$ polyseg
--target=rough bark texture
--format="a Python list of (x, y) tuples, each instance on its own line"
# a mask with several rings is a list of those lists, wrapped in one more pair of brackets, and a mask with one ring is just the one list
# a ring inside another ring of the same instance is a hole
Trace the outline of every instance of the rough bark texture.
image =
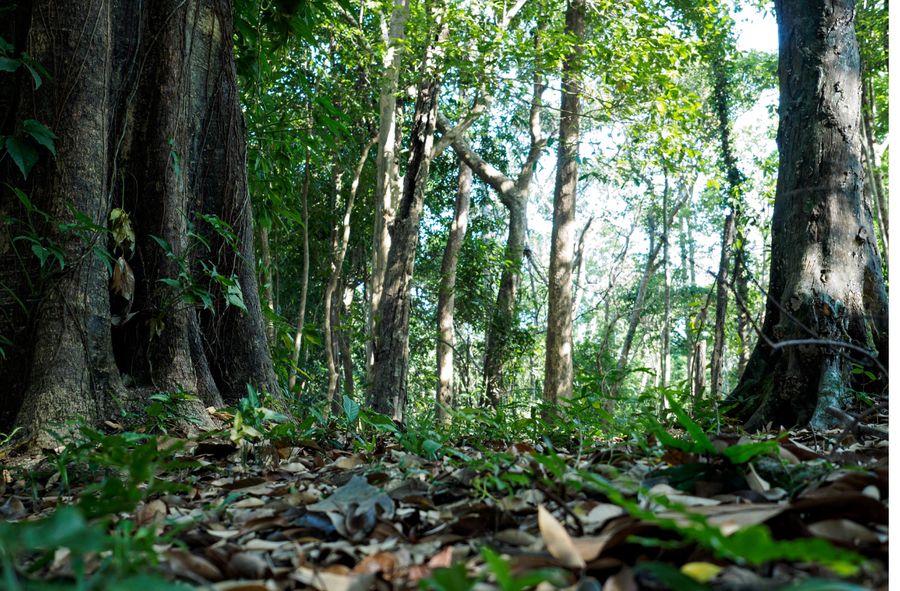
[[(38, 119), (58, 135), (56, 159), (45, 152), (25, 183), (7, 158), (0, 173), (1, 181), (20, 188), (54, 221), (34, 230), (63, 250), (65, 268), (44, 266), (12, 240), (28, 228), (5, 217), (0, 280), (21, 303), (4, 299), (0, 333), (11, 340), (8, 357), (0, 362), (0, 379), (7, 387), (0, 430), (7, 430), (13, 421), (36, 430), (51, 422), (80, 416), (93, 421), (122, 408), (139, 408), (147, 392), (182, 388), (199, 394), (202, 401), (183, 410), (209, 420), (202, 406), (242, 397), (248, 383), (274, 392), (274, 375), (265, 336), (254, 266), (252, 220), (245, 175), (245, 131), (237, 94), (231, 40), (231, 5), (225, 0), (138, 2), (58, 2), (48, 1), (19, 2), (11, 18), (0, 26), (0, 33), (47, 68), (51, 75), (36, 92), (24, 70), (16, 73), (18, 84), (0, 83), (3, 133), (20, 133), (23, 119)], [(136, 236), (134, 254), (122, 253), (134, 275), (133, 301), (126, 305), (120, 291), (112, 291), (100, 251), (113, 247), (107, 233), (90, 226), (63, 232), (55, 222), (73, 222), (75, 210), (96, 226), (106, 227), (112, 205), (127, 211)], [(248, 313), (225, 305), (224, 287), (201, 271), (203, 262), (240, 286)], [(0, 208), (5, 216), (24, 219), (17, 199), (4, 186)], [(205, 291), (213, 298), (207, 310), (187, 303), (184, 296), (192, 289)], [(222, 237), (202, 216), (216, 216), (233, 229), (233, 238)], [(189, 225), (210, 243), (209, 250), (188, 237)], [(161, 279), (175, 279), (184, 274), (179, 286), (162, 284)], [(151, 235), (166, 241), (168, 254)]]
[[(410, 154), (404, 179), (403, 193), (391, 228), (391, 242), (378, 316), (378, 337), (375, 343), (375, 371), (372, 389), (373, 407), (378, 412), (392, 416), (396, 421), (403, 421), (408, 392), (409, 340), (408, 328), (411, 303), (409, 299), (418, 237), (419, 225), (433, 152), (440, 84), (435, 69), (434, 59), (439, 47), (436, 43), (430, 48), (424, 64), (422, 80), (418, 89), (409, 150)], [(447, 38), (447, 28), (443, 26), (439, 38)]]
[(580, 79), (578, 68), (583, 49), (585, 0), (568, 0), (566, 14), (566, 32), (574, 37), (574, 44), (563, 62), (561, 107), (557, 172), (555, 185), (550, 263), (548, 274), (548, 314), (546, 344), (544, 399), (552, 403), (571, 398), (573, 381), (572, 318), (572, 269), (574, 242), (575, 201), (578, 177), (578, 149), (580, 137)]
[(367, 374), (370, 387), (374, 382), (374, 357), (377, 346), (379, 312), (391, 244), (390, 228), (400, 195), (400, 181), (397, 155), (399, 144), (399, 119), (397, 111), (397, 96), (402, 56), (406, 38), (406, 24), (409, 14), (409, 0), (394, 0), (390, 21), (382, 21), (382, 40), (386, 49), (382, 61), (384, 73), (381, 83), (379, 106), (379, 131), (376, 158), (377, 175), (376, 180), (372, 268), (370, 288), (370, 306), (368, 320), (369, 339), (367, 345)]
[(870, 215), (862, 200), (863, 173), (860, 149), (860, 82), (859, 55), (853, 27), (855, 4), (852, 0), (792, 2), (776, 1), (779, 33), (780, 122), (778, 136), (780, 161), (773, 220), (769, 292), (763, 332), (740, 382), (730, 398), (732, 413), (750, 428), (761, 428), (771, 420), (775, 425), (811, 424), (817, 428), (827, 424), (825, 408), (843, 404), (848, 387), (884, 387), (880, 384), (854, 384), (851, 370), (855, 363), (872, 367), (869, 359), (849, 350), (826, 345), (774, 346), (781, 341), (812, 338), (846, 342), (869, 350), (887, 365), (888, 345), (888, 310), (886, 293)]
[(458, 182), (453, 219), (443, 255), (437, 305), (438, 342), (436, 351), (438, 380), (436, 394), (437, 415), (442, 419), (447, 419), (447, 408), (453, 407), (455, 331), (454, 320), (455, 290), (458, 257), (467, 231), (472, 182), (472, 171), (460, 158), (459, 165)]

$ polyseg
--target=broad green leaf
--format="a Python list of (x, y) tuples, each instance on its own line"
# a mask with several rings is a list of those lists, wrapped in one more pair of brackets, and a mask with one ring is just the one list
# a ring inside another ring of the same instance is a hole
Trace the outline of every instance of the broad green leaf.
[(772, 440), (770, 441), (754, 442), (745, 444), (733, 445), (726, 448), (722, 451), (722, 455), (726, 456), (733, 464), (743, 464), (756, 457), (776, 453), (779, 447), (776, 441)]
[(424, 590), (447, 591), (470, 591), (478, 580), (468, 576), (465, 564), (460, 562), (455, 564), (448, 568), (439, 568), (434, 570), (429, 578), (422, 580), (419, 584), (420, 588)]
[(348, 422), (353, 423), (357, 420), (360, 410), (360, 405), (348, 396), (344, 395), (343, 398), (343, 408), (345, 416)]
[(28, 119), (23, 122), (23, 130), (40, 144), (44, 146), (56, 157), (56, 150), (54, 140), (58, 139), (56, 135), (49, 129), (41, 123), (33, 119)]
[(0, 57), (0, 72), (14, 72), (18, 69), (21, 64), (21, 61), (14, 59), (6, 57)]
[(29, 173), (33, 167), (37, 162), (39, 157), (37, 151), (29, 140), (22, 139), (12, 136), (7, 138), (6, 143), (6, 147), (7, 151), (19, 169), (22, 173), (24, 178), (27, 179)]

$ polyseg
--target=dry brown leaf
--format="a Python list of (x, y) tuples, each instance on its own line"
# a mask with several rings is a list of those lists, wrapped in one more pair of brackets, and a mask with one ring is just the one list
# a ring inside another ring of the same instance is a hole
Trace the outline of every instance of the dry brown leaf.
[(250, 579), (259, 579), (265, 576), (269, 570), (269, 565), (261, 553), (257, 552), (237, 552), (230, 557), (228, 566), (231, 573), (241, 578)]
[(857, 544), (876, 544), (881, 542), (877, 533), (853, 521), (846, 519), (832, 519), (817, 522), (808, 526), (809, 530), (817, 537), (826, 538), (833, 541), (856, 545)]
[(602, 591), (638, 591), (639, 588), (635, 579), (633, 571), (628, 566), (623, 566), (621, 570), (613, 576), (609, 577), (603, 584)]
[(194, 580), (198, 577), (204, 580), (212, 582), (220, 581), (224, 578), (222, 572), (213, 564), (207, 559), (179, 549), (172, 549), (165, 553), (165, 557), (172, 571), (178, 576)]
[(361, 455), (357, 454), (345, 456), (339, 458), (333, 462), (332, 466), (341, 470), (349, 471), (362, 466), (368, 465), (369, 462)]
[(538, 508), (538, 524), (543, 539), (549, 553), (567, 567), (580, 569), (585, 567), (585, 561), (579, 553), (570, 536), (563, 525), (541, 504)]
[(374, 581), (375, 575), (371, 573), (352, 575), (344, 575), (321, 571), (316, 571), (309, 568), (299, 567), (291, 574), (291, 578), (320, 591), (367, 591)]
[(433, 569), (440, 568), (448, 568), (451, 566), (453, 559), (453, 551), (452, 546), (446, 546), (442, 551), (436, 554), (429, 560), (427, 566)]
[(389, 579), (397, 565), (397, 560), (394, 554), (390, 552), (380, 552), (366, 557), (355, 566), (351, 571), (355, 574), (365, 574), (369, 573), (373, 574), (384, 573), (386, 579)]
[(750, 489), (758, 493), (763, 494), (767, 493), (770, 490), (771, 486), (766, 480), (759, 476), (752, 464), (748, 463), (747, 465), (747, 469), (744, 475)]

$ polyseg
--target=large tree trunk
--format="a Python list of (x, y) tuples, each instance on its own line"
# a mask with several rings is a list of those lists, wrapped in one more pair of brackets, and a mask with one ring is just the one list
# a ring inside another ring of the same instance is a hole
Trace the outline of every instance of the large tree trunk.
[(435, 69), (437, 53), (449, 32), (439, 15), (438, 22), (441, 29), (435, 44), (429, 47), (422, 72), (423, 76), (418, 89), (409, 150), (410, 154), (404, 179), (403, 193), (391, 228), (391, 242), (378, 316), (378, 335), (375, 352), (375, 372), (372, 390), (373, 407), (376, 411), (391, 416), (396, 420), (403, 422), (408, 393), (409, 343), (410, 288), (412, 281), (420, 220), (433, 153), (440, 83)]
[[(0, 173), (2, 182), (23, 188), (35, 206), (50, 215), (53, 222), (35, 230), (60, 248), (66, 267), (51, 268), (25, 252), (11, 239), (27, 229), (15, 223), (4, 228), (0, 281), (11, 287), (12, 301), (4, 299), (0, 333), (12, 340), (11, 355), (0, 361), (0, 378), (9, 392), (0, 429), (6, 431), (13, 421), (36, 430), (52, 422), (80, 416), (92, 421), (109, 415), (121, 404), (139, 409), (147, 392), (181, 388), (198, 393), (202, 401), (183, 410), (208, 421), (203, 405), (238, 400), (249, 384), (274, 392), (274, 374), (266, 340), (254, 268), (252, 220), (245, 175), (245, 130), (237, 94), (231, 39), (231, 5), (225, 0), (140, 3), (47, 2), (21, 2), (0, 28), (0, 33), (47, 68), (51, 74), (35, 92), (24, 69), (16, 74), (19, 84), (1, 83), (3, 134), (21, 130), (23, 119), (38, 119), (58, 135), (56, 158), (44, 152), (26, 184), (7, 158)], [(110, 243), (105, 231), (112, 203), (127, 212), (136, 237), (133, 257), (126, 245), (118, 250), (122, 277), (134, 276), (133, 289), (110, 288), (101, 253)], [(4, 186), (1, 212), (23, 219), (18, 199)], [(85, 216), (77, 230), (62, 231), (57, 222), (74, 222), (74, 210)], [(233, 229), (233, 239), (213, 230), (214, 215)], [(232, 303), (241, 293), (247, 312), (226, 304), (228, 283)], [(187, 233), (189, 225), (211, 245), (209, 251)], [(223, 276), (225, 285), (201, 270), (203, 262)], [(207, 300), (205, 308), (191, 302)]]
[(572, 269), (574, 242), (575, 203), (578, 177), (578, 149), (580, 137), (580, 60), (583, 51), (585, 0), (568, 0), (566, 14), (566, 32), (574, 37), (574, 44), (564, 59), (562, 77), (562, 94), (556, 180), (555, 185), (548, 292), (548, 311), (544, 391), (544, 399), (550, 403), (571, 398), (573, 382), (572, 304)]
[(460, 159), (458, 164), (459, 168), (457, 192), (454, 209), (454, 215), (442, 260), (437, 309), (437, 321), (439, 333), (437, 347), (437, 369), (438, 381), (436, 395), (437, 414), (444, 421), (447, 417), (447, 409), (451, 407), (453, 401), (455, 336), (454, 313), (456, 275), (459, 255), (467, 230), (472, 181), (472, 170)]
[[(862, 192), (864, 174), (860, 150), (860, 61), (853, 27), (855, 4), (852, 0), (796, 2), (776, 0), (779, 34), (780, 123), (778, 135), (780, 163), (773, 218), (769, 297), (761, 336), (740, 382), (730, 398), (733, 414), (755, 430), (771, 421), (776, 425), (812, 424), (815, 428), (828, 425), (826, 407), (843, 405), (851, 387), (883, 387), (883, 383), (855, 383), (851, 369), (858, 364), (872, 366), (871, 360), (857, 351), (816, 341), (844, 342), (869, 351), (887, 365), (888, 346), (888, 314), (887, 297), (872, 226), (871, 212), (864, 207)], [(794, 340), (806, 341), (798, 344), (783, 343)]]
[(377, 173), (376, 180), (372, 265), (370, 285), (370, 307), (367, 321), (369, 334), (367, 344), (367, 377), (370, 388), (374, 383), (374, 362), (378, 333), (379, 313), (392, 237), (390, 231), (400, 194), (399, 162), (397, 156), (399, 144), (399, 121), (397, 105), (397, 96), (402, 56), (406, 42), (406, 24), (409, 14), (409, 0), (394, 0), (389, 22), (382, 19), (382, 39), (385, 49), (382, 62), (384, 71), (379, 96), (379, 129), (376, 162)]

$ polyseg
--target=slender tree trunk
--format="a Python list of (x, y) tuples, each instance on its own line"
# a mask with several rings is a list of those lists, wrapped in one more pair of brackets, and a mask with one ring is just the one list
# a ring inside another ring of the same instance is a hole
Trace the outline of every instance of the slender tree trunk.
[[(1, 74), (4, 134), (14, 134), (25, 119), (38, 119), (57, 134), (55, 159), (45, 151), (25, 183), (8, 158), (0, 167), (2, 213), (25, 219), (9, 186), (21, 187), (33, 205), (51, 216), (46, 228), (35, 228), (60, 248), (67, 265), (59, 269), (43, 265), (12, 243), (0, 247), (0, 282), (12, 288), (1, 299), (0, 332), (12, 341), (14, 354), (0, 361), (0, 379), (8, 392), (0, 430), (8, 430), (13, 417), (35, 435), (48, 423), (72, 418), (101, 419), (120, 409), (141, 410), (150, 392), (181, 388), (198, 393), (202, 402), (183, 405), (182, 413), (209, 422), (204, 406), (240, 399), (249, 384), (274, 392), (274, 375), (265, 336), (254, 263), (252, 216), (246, 185), (244, 125), (236, 90), (231, 38), (231, 4), (223, 0), (193, 0), (150, 4), (36, 1), (19, 2), (0, 27), (2, 34), (51, 72), (36, 91), (23, 67), (15, 74)], [(106, 246), (108, 234), (94, 230), (65, 230), (77, 210), (97, 226), (106, 227), (113, 202), (127, 214), (135, 234), (134, 257), (125, 248), (120, 266), (133, 281), (128, 298), (119, 287), (110, 291), (105, 266), (92, 245)], [(241, 294), (246, 312), (226, 306), (225, 291), (202, 270), (201, 261), (214, 266)], [(236, 240), (221, 237), (200, 214), (217, 216), (234, 230)], [(206, 310), (190, 301), (190, 286), (206, 290)], [(187, 236), (189, 220), (211, 248)], [(18, 236), (21, 227), (6, 227), (3, 236)], [(164, 249), (151, 235), (165, 241)]]
[(889, 219), (886, 193), (881, 173), (881, 166), (874, 146), (873, 127), (873, 102), (870, 97), (871, 93), (871, 83), (864, 78), (863, 82), (862, 105), (862, 121), (863, 147), (866, 163), (866, 168), (877, 215), (877, 225), (882, 245), (881, 252), (887, 267), (889, 256)]
[[(516, 321), (515, 314), (518, 298), (518, 290), (527, 234), (527, 207), (534, 170), (546, 143), (541, 131), (540, 116), (544, 86), (541, 76), (536, 71), (533, 81), (533, 90), (529, 118), (530, 147), (515, 181), (477, 155), (459, 132), (455, 135), (446, 122), (439, 117), (438, 124), (442, 134), (442, 144), (449, 140), (460, 159), (466, 163), (481, 180), (496, 192), (509, 213), (509, 227), (499, 288), (485, 340), (486, 344), (484, 371), (485, 401), (492, 406), (498, 404), (504, 381), (503, 371), (508, 355), (509, 340)], [(540, 50), (540, 35), (535, 38), (536, 52)]]
[[(339, 226), (334, 228), (333, 235), (330, 275), (325, 289), (324, 300), (325, 309), (324, 318), (324, 337), (328, 378), (327, 401), (326, 409), (332, 409), (336, 402), (336, 395), (339, 375), (338, 374), (335, 338), (334, 317), (339, 315), (339, 305), (335, 311), (335, 298), (339, 295), (338, 288), (341, 278), (344, 261), (349, 243), (351, 228), (351, 218), (360, 181), (361, 176), (371, 148), (374, 144), (374, 140), (365, 145), (355, 168), (342, 220)], [(341, 190), (341, 183), (337, 181), (335, 189), (339, 200)]]
[(374, 383), (374, 358), (377, 344), (379, 313), (392, 237), (390, 231), (400, 194), (399, 163), (397, 157), (399, 142), (399, 123), (397, 99), (400, 70), (406, 39), (406, 24), (409, 14), (409, 0), (394, 0), (389, 22), (382, 21), (382, 40), (386, 49), (382, 59), (383, 74), (379, 98), (379, 129), (376, 159), (377, 174), (376, 179), (372, 268), (370, 288), (370, 306), (368, 320), (369, 337), (367, 344), (367, 376), (370, 389)]
[(304, 169), (304, 179), (301, 191), (301, 207), (303, 219), (303, 224), (301, 229), (302, 243), (302, 260), (300, 293), (298, 307), (297, 328), (294, 339), (291, 366), (289, 372), (288, 390), (293, 392), (296, 382), (305, 323), (309, 276), (310, 259), (308, 226), (309, 222), (308, 209), (308, 197), (311, 179), (310, 158), (309, 150), (307, 150)]
[(728, 304), (729, 272), (730, 254), (734, 241), (734, 215), (729, 212), (725, 218), (720, 256), (719, 268), (716, 280), (716, 300), (714, 334), (714, 344), (710, 362), (711, 370), (711, 394), (714, 400), (718, 400), (723, 390), (723, 383), (724, 377), (723, 370), (725, 351), (726, 329), (726, 319)]
[(663, 388), (668, 387), (670, 380), (670, 358), (671, 310), (671, 281), (669, 267), (669, 239), (670, 233), (669, 212), (669, 186), (668, 173), (664, 169), (663, 208), (663, 218), (664, 222), (662, 239), (664, 292), (664, 309), (662, 333), (662, 341), (660, 355), (660, 383)]
[(575, 206), (578, 176), (578, 148), (580, 140), (580, 62), (583, 51), (585, 0), (568, 0), (566, 14), (566, 32), (574, 37), (574, 44), (563, 60), (562, 95), (556, 181), (554, 193), (553, 224), (551, 236), (550, 267), (548, 273), (548, 317), (547, 324), (544, 399), (549, 402), (557, 402), (571, 398), (573, 383), (572, 300), (572, 261), (574, 253), (574, 232)]
[(509, 225), (500, 283), (485, 342), (484, 382), (485, 386), (485, 400), (490, 407), (497, 407), (504, 384), (503, 369), (508, 356), (509, 342), (516, 324), (516, 313), (527, 230), (527, 199), (509, 199)]
[(273, 268), (269, 239), (269, 230), (267, 226), (263, 224), (259, 226), (259, 232), (260, 255), (263, 267), (263, 289), (269, 314), (265, 318), (266, 337), (270, 347), (274, 345), (275, 331), (274, 321), (275, 307), (273, 276), (272, 270)]
[(394, 420), (403, 421), (408, 393), (407, 379), (409, 366), (408, 331), (411, 304), (409, 300), (418, 236), (420, 215), (423, 207), (434, 143), (440, 85), (436, 65), (440, 44), (448, 35), (442, 12), (437, 15), (437, 24), (440, 30), (435, 43), (428, 48), (417, 96), (414, 119), (411, 132), (410, 151), (402, 195), (391, 230), (391, 242), (378, 317), (378, 336), (375, 353), (375, 380), (373, 384), (373, 406), (377, 412), (393, 416)]
[(769, 292), (762, 334), (739, 384), (731, 396), (732, 413), (753, 430), (772, 422), (776, 425), (811, 424), (815, 429), (829, 425), (827, 407), (843, 405), (851, 389), (883, 388), (884, 382), (854, 381), (853, 367), (860, 365), (875, 367), (869, 357), (848, 349), (825, 344), (779, 345), (785, 341), (808, 339), (845, 342), (869, 351), (886, 365), (888, 352), (888, 302), (870, 214), (861, 201), (865, 172), (861, 165), (859, 55), (854, 30), (855, 1), (798, 3), (776, 0), (779, 37), (780, 122), (778, 136), (780, 159), (773, 220)]
[(457, 192), (454, 208), (454, 215), (442, 261), (437, 310), (437, 320), (439, 332), (437, 347), (437, 370), (438, 380), (436, 396), (437, 414), (442, 421), (447, 419), (446, 409), (453, 406), (455, 335), (454, 312), (456, 275), (459, 254), (466, 234), (472, 183), (472, 170), (460, 159), (458, 164), (459, 168)]
[[(344, 392), (348, 397), (353, 398), (355, 389), (352, 356), (348, 336), (343, 327), (342, 314), (338, 313), (338, 321), (334, 328), (342, 363), (344, 386)], [(352, 286), (345, 286), (342, 300), (344, 313), (349, 314), (353, 298), (354, 290)]]

